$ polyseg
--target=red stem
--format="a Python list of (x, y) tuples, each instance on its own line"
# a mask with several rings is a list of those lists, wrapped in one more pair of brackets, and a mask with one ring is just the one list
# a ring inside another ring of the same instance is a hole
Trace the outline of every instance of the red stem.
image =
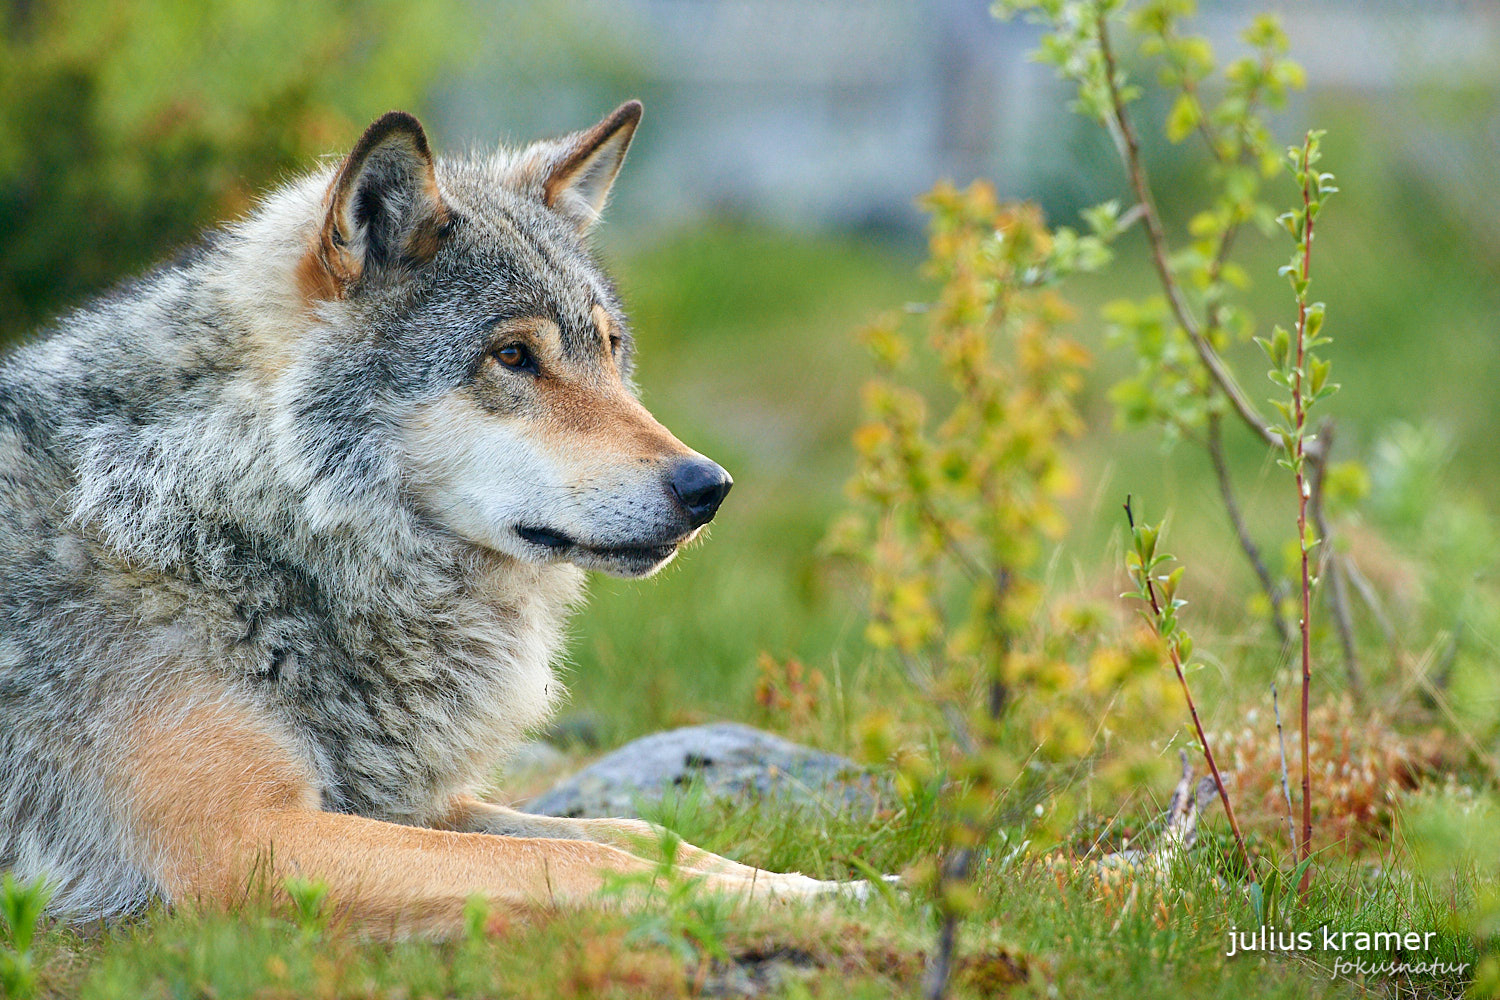
[[(1168, 653), (1185, 697), (1200, 744), (1203, 749), (1206, 762), (1213, 777), (1235, 839), (1246, 865), (1251, 880), (1255, 882), (1255, 870), (1225, 786), (1219, 771), (1187, 682), (1183, 666), (1176, 646), (1168, 642)], [(1157, 634), (1161, 635), (1160, 626), (1162, 612), (1148, 571), (1143, 566), (1141, 576), (1157, 623)]]
[[(1304, 177), (1302, 188), (1304, 206), (1301, 272), (1302, 288), (1298, 295), (1296, 354), (1292, 391), (1296, 435), (1295, 440), (1294, 472), (1299, 501), (1298, 525), (1301, 554), (1301, 587), (1302, 609), (1300, 627), (1302, 675), (1301, 698), (1301, 757), (1302, 823), (1298, 862), (1305, 862), (1311, 854), (1312, 829), (1309, 730), (1309, 707), (1311, 676), (1310, 627), (1311, 584), (1307, 535), (1307, 515), (1309, 492), (1304, 469), (1304, 438), (1306, 426), (1306, 413), (1302, 391), (1304, 374), (1307, 307), (1306, 284), (1310, 277), (1311, 245), (1313, 234), (1308, 163), (1311, 140), (1309, 136), (1304, 145), (1301, 167)], [(1298, 892), (1305, 894), (1310, 883), (1311, 871), (1310, 866), (1304, 868)]]

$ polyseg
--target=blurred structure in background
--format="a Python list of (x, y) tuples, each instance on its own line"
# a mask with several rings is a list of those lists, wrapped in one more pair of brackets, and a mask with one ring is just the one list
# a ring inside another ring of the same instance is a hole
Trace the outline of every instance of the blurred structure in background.
[[(795, 228), (915, 234), (920, 222), (912, 200), (941, 178), (991, 177), (1005, 194), (1039, 200), (1054, 218), (1121, 191), (1120, 176), (1097, 131), (1064, 112), (1067, 90), (1027, 57), (1037, 38), (1030, 25), (995, 21), (984, 0), (312, 0), (232, 0), (207, 6), (156, 5), (143, 0), (16, 0), (0, 6), (0, 296), (0, 337), (31, 327), (61, 306), (171, 252), (204, 225), (243, 212), (250, 195), (316, 155), (345, 148), (363, 124), (394, 105), (426, 113), (440, 149), (580, 128), (629, 95), (646, 99), (649, 119), (633, 152), (630, 182), (620, 188), (611, 232), (671, 229), (725, 214)], [(1307, 97), (1334, 135), (1360, 129), (1384, 171), (1408, 172), (1434, 186), (1492, 247), (1500, 247), (1493, 153), (1500, 141), (1500, 5), (1488, 0), (1302, 0), (1281, 6), (1294, 55), (1310, 71)], [(1264, 5), (1256, 0), (1204, 0), (1200, 26), (1222, 52), (1239, 49), (1236, 33)], [(1189, 174), (1195, 165), (1180, 152), (1158, 148), (1159, 171)], [(1290, 110), (1289, 136), (1311, 117), (1307, 104)]]
[[(449, 135), (484, 144), (500, 133), (521, 136), (575, 128), (627, 96), (644, 96), (650, 119), (633, 154), (632, 178), (618, 197), (625, 217), (669, 226), (720, 212), (766, 218), (784, 225), (911, 229), (920, 221), (911, 201), (940, 178), (990, 177), (1006, 192), (1040, 200), (1052, 211), (1071, 209), (1118, 187), (1117, 166), (1105, 152), (1095, 131), (1065, 112), (1069, 90), (1027, 57), (1038, 37), (1028, 24), (996, 22), (983, 0), (561, 0), (540, 4), (488, 0), (489, 27), (474, 71), (441, 87), (434, 108)], [(1500, 142), (1500, 3), (1408, 0), (1311, 0), (1269, 5), (1252, 0), (1203, 0), (1199, 27), (1221, 53), (1239, 51), (1238, 33), (1256, 13), (1279, 7), (1296, 58), (1308, 69), (1308, 101), (1328, 98), (1372, 110), (1356, 127), (1377, 129), (1408, 166), (1452, 187), (1455, 196), (1492, 215), (1493, 154)], [(1292, 108), (1288, 136), (1302, 127), (1306, 108)]]

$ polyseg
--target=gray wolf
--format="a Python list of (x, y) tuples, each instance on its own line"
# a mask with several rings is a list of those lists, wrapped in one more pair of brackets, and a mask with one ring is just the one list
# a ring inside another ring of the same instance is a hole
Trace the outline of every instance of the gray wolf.
[[(64, 318), (0, 364), (0, 868), (52, 882), (56, 915), (110, 919), (158, 900), (232, 903), (255, 874), (321, 879), (352, 918), (393, 933), (454, 931), (472, 894), (516, 904), (584, 901), (612, 875), (653, 871), (638, 840), (655, 832), (640, 821), (540, 818), (482, 802), (475, 791), (520, 737), (546, 720), (562, 692), (550, 665), (587, 570), (641, 577), (659, 569), (712, 518), (732, 483), (726, 471), (678, 441), (637, 402), (632, 335), (615, 288), (585, 247), (642, 113), (631, 101), (591, 128), (559, 139), (467, 158), (434, 158), (418, 121), (397, 111), (376, 120), (342, 161), (278, 189), (250, 214), (166, 265)], [(677, 859), (715, 891), (791, 897), (838, 890), (837, 884), (761, 871), (685, 846)]]

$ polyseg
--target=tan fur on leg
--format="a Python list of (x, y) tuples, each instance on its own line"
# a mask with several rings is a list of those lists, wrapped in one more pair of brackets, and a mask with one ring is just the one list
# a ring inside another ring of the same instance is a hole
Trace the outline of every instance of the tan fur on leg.
[[(612, 874), (654, 874), (657, 866), (616, 846), (587, 839), (557, 839), (564, 828), (533, 827), (531, 836), (520, 837), (416, 828), (319, 810), (309, 776), (283, 741), (249, 711), (221, 702), (187, 705), (149, 720), (137, 730), (126, 774), (132, 824), (152, 861), (153, 872), (170, 898), (229, 905), (241, 896), (257, 865), (269, 857), (273, 884), (290, 876), (323, 880), (330, 888), (330, 897), (359, 924), (390, 933), (451, 933), (461, 927), (464, 904), (475, 893), (504, 904), (543, 905), (574, 903), (592, 898)], [(701, 872), (709, 889), (730, 894), (804, 895), (817, 890), (813, 879), (748, 870), (753, 875)]]

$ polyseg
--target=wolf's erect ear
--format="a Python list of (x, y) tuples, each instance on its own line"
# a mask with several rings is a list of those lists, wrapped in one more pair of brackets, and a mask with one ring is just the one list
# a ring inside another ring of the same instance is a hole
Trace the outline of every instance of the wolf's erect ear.
[(309, 275), (321, 297), (340, 297), (362, 278), (376, 279), (427, 261), (438, 251), (450, 217), (440, 193), (425, 133), (414, 116), (393, 110), (375, 121), (363, 134), (336, 174), (325, 200), (327, 208), (314, 257), (306, 266), (324, 273)]
[(558, 141), (542, 185), (543, 196), (547, 206), (572, 221), (581, 233), (590, 229), (600, 217), (614, 179), (620, 168), (643, 111), (642, 103), (633, 100), (623, 104), (595, 126)]

